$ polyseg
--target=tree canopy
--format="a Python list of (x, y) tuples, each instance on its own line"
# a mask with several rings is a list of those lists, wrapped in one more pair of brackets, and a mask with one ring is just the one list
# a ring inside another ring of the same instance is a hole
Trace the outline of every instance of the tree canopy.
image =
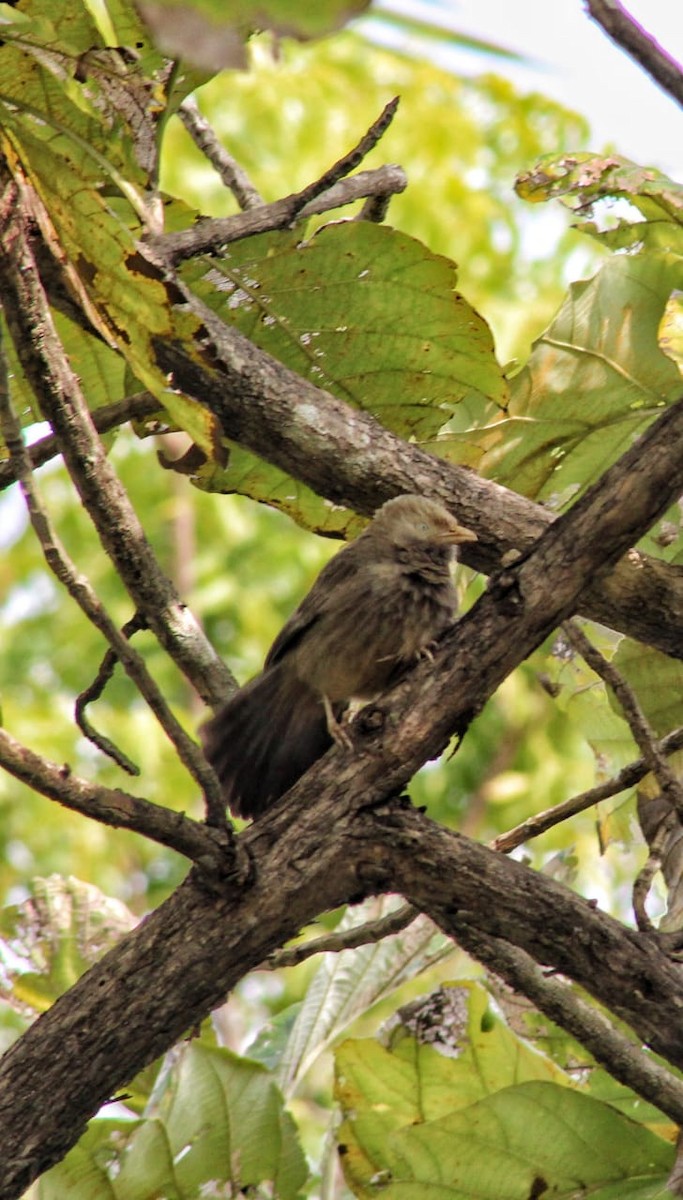
[[(465, 78), (374, 44), (359, 3), (171, 3), (20, 0), (0, 13), (0, 405), (3, 566), (0, 761), (0, 1045), (0, 1198), (217, 1196), (464, 1198), (680, 1195), (675, 1141), (683, 1116), (680, 953), (683, 684), (681, 185), (652, 168), (591, 147), (584, 118), (491, 74)], [(477, 534), (456, 570), (461, 615), (432, 653), (351, 721), (352, 749), (336, 746), (255, 823), (230, 822), (196, 734), (203, 719), (259, 668), (270, 643), (325, 561), (388, 499), (407, 491), (434, 497)], [(624, 11), (590, 0), (590, 15), (680, 103), (683, 79), (672, 60)]]

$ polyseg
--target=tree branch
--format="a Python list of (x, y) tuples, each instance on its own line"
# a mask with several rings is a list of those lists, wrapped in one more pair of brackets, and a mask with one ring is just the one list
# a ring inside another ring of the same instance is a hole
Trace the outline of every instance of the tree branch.
[[(547, 509), (462, 467), (435, 458), (390, 432), (367, 414), (350, 408), (338, 399), (311, 384), (207, 313), (204, 318), (213, 339), (220, 365), (214, 368), (194, 362), (180, 347), (159, 339), (155, 347), (159, 367), (173, 375), (175, 387), (205, 404), (220, 419), (225, 435), (304, 482), (323, 497), (368, 516), (384, 501), (405, 491), (417, 491), (440, 500), (478, 534), (478, 542), (465, 547), (461, 558), (470, 567), (488, 573), (497, 569), (512, 550), (525, 551), (555, 519)], [(683, 657), (683, 567), (671, 567), (634, 550), (612, 571), (587, 585), (580, 604), (580, 613), (678, 657)]]
[(588, 13), (616, 45), (632, 57), (651, 77), (661, 88), (683, 106), (683, 73), (680, 66), (667, 52), (624, 8), (618, 0), (585, 0)]
[(569, 621), (564, 624), (563, 629), (571, 645), (583, 658), (586, 663), (610, 689), (620, 706), (635, 742), (650, 770), (655, 776), (665, 797), (676, 812), (683, 818), (683, 788), (676, 774), (670, 765), (665, 754), (660, 752), (655, 735), (639, 705), (637, 698), (614, 665), (601, 654), (575, 622)]
[(75, 376), (68, 366), (40, 280), (27, 234), (25, 209), (19, 189), (7, 174), (0, 179), (0, 258), (3, 272), (7, 319), (24, 372), (35, 392), (45, 417), (50, 421), (57, 445), (101, 540), (136, 605), (145, 615), (151, 630), (202, 697), (210, 703), (218, 703), (236, 686), (229, 672), (159, 566), (126, 493), (107, 458)]
[(289, 227), (294, 219), (301, 220), (346, 206), (360, 199), (386, 199), (405, 190), (407, 183), (405, 172), (398, 165), (385, 165), (379, 168), (363, 171), (337, 182), (299, 207), (302, 193), (295, 193), (258, 208), (228, 217), (202, 219), (192, 228), (151, 238), (147, 242), (169, 264), (176, 265), (184, 260), (258, 234)]
[(222, 145), (210, 124), (200, 111), (195, 96), (191, 95), (182, 102), (178, 110), (178, 116), (197, 146), (205, 155), (217, 172), (223, 183), (234, 195), (240, 208), (244, 211), (257, 208), (263, 205), (263, 200), (243, 169)]
[[(370, 515), (386, 500), (402, 492), (419, 490), (453, 508), (478, 534), (479, 542), (467, 547), (463, 559), (470, 567), (488, 574), (497, 569), (511, 551), (526, 550), (554, 518), (547, 509), (467, 469), (439, 459), (391, 433), (372, 418), (309, 383), (209, 314), (207, 319), (219, 351), (220, 364), (213, 369), (196, 362), (179, 347), (160, 342), (156, 353), (162, 370), (174, 372), (176, 386), (209, 407), (222, 423), (226, 435), (297, 478), (334, 503), (344, 504), (360, 514)], [(600, 584), (587, 587), (579, 607), (582, 614), (653, 646), (674, 657), (683, 657), (683, 566), (671, 565), (633, 550)], [(198, 665), (195, 686), (209, 703), (215, 703), (230, 690), (229, 675), (212, 675), (216, 660), (209, 659), (205, 686), (201, 686), (205, 660), (190, 642), (187, 656)], [(47, 274), (51, 300), (61, 310), (66, 305), (63, 291), (41, 255), (41, 273)], [(156, 605), (160, 623), (165, 623), (165, 607)], [(172, 640), (176, 624), (172, 620), (167, 637)]]
[[(151, 676), (143, 659), (111, 619), (86, 578), (75, 566), (60, 543), (41, 504), (34, 486), (30, 464), (23, 445), (20, 427), (11, 407), (3, 356), (0, 360), (0, 427), (25, 499), (30, 521), (48, 566), (94, 626), (102, 633), (176, 749), (180, 758), (209, 797), (212, 789), (215, 796), (214, 809), (220, 813), (220, 818), (212, 823), (220, 827), (225, 821), (219, 788), (198, 747), (191, 740), (170, 710), (160, 690)], [(0, 253), (0, 288), (12, 274), (7, 262)], [(5, 313), (8, 324), (12, 326), (12, 318)]]
[(589, 666), (603, 681), (618, 701), (635, 742), (659, 785), (661, 797), (669, 810), (650, 839), (648, 859), (639, 872), (633, 887), (633, 906), (638, 928), (644, 931), (654, 928), (646, 910), (646, 901), (655, 876), (660, 869), (667, 844), (680, 828), (680, 821), (683, 816), (683, 786), (664, 754), (660, 752), (654, 733), (641, 709), (636, 696), (615, 666), (598, 651), (575, 622), (568, 621), (563, 627), (569, 642)]
[[(111, 646), (106, 652), (94, 680), (76, 698), (74, 709), (75, 720), (78, 727), (89, 740), (101, 751), (108, 756), (127, 773), (137, 777), (140, 773), (139, 767), (117, 746), (108, 738), (97, 730), (87, 715), (86, 708), (101, 697), (107, 684), (112, 678), (118, 658)], [(136, 611), (130, 620), (125, 623), (121, 630), (122, 634), (129, 642), (134, 633), (147, 628), (146, 620)]]
[(218, 143), (208, 125), (186, 100), (181, 108), (186, 110), (184, 119), (195, 139), (201, 138), (201, 145), (219, 171), (227, 170), (229, 185), (246, 211), (227, 218), (201, 221), (195, 228), (149, 238), (148, 245), (170, 265), (205, 251), (264, 232), (291, 227), (297, 220), (350, 203), (353, 199), (382, 196), (386, 201), (392, 193), (403, 191), (407, 183), (405, 174), (399, 167), (383, 167), (378, 171), (362, 173), (340, 186), (345, 177), (357, 167), (378, 142), (392, 121), (400, 100), (396, 96), (384, 108), (380, 115), (352, 150), (337, 161), (317, 179), (301, 190), (267, 205), (255, 203), (257, 195), (251, 187), (244, 191), (244, 180), (235, 172), (240, 170)]
[(294, 966), (317, 954), (331, 952), (335, 953), (373, 943), (400, 932), (413, 922), (421, 914), (410, 905), (401, 905), (400, 907), (379, 918), (339, 932), (334, 932), (318, 937), (300, 945), (275, 951), (262, 966), (271, 970)]
[(504, 940), (467, 927), (463, 934), (462, 947), (503, 979), (516, 991), (522, 993), (542, 1012), (577, 1039), (613, 1077), (649, 1101), (679, 1125), (683, 1119), (683, 1083), (671, 1073), (654, 1061), (652, 1057), (614, 1028), (604, 1014), (581, 999), (565, 982), (545, 973), (527, 953), (514, 947)]
[[(650, 765), (642, 758), (625, 766), (613, 778), (544, 811), (533, 815), (518, 825), (495, 838), (490, 844), (492, 849), (501, 852), (509, 852), (526, 841), (541, 834), (561, 822), (588, 809), (596, 804), (636, 785), (650, 772)], [(683, 728), (673, 731), (658, 743), (659, 753), (663, 755), (671, 754), (683, 748)]]
[(222, 877), (235, 866), (232, 844), (226, 833), (192, 820), (183, 813), (171, 810), (119, 789), (111, 789), (82, 779), (72, 773), (68, 767), (50, 762), (24, 746), (5, 730), (0, 729), (0, 765), (16, 779), (66, 808), (110, 827), (125, 829), (139, 834), (171, 849), (200, 865), (207, 874)]
[[(100, 435), (132, 420), (140, 420), (159, 413), (160, 409), (159, 401), (149, 392), (140, 392), (129, 396), (122, 400), (94, 410), (92, 416), (94, 426)], [(35, 470), (59, 454), (59, 449), (54, 435), (50, 434), (40, 439), (26, 449), (31, 467)], [(4, 490), (17, 480), (14, 462), (8, 459), (0, 463), (0, 491)]]

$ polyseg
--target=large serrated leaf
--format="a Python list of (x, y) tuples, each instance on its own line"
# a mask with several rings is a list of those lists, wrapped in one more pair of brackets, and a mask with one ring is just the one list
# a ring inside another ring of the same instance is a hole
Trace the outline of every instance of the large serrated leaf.
[(442, 985), (454, 998), (448, 1012), (459, 1001), (462, 1017), (456, 1048), (446, 1055), (431, 1044), (420, 1043), (412, 1036), (393, 1037), (390, 1049), (371, 1039), (355, 1039), (344, 1042), (335, 1053), (339, 1088), (350, 1108), (362, 1102), (374, 1105), (385, 1087), (387, 1070), (406, 1080), (400, 1104), (406, 1123), (436, 1120), (457, 1109), (464, 1108), (505, 1087), (532, 1080), (546, 1080), (568, 1087), (570, 1079), (559, 1066), (512, 1031), (493, 1005), (487, 992), (479, 983), (465, 982)]
[(345, 223), (325, 227), (312, 240), (295, 245), (291, 236), (277, 235), (246, 241), (231, 248), (220, 260), (186, 266), (183, 276), (222, 318), (236, 325), (249, 339), (315, 384), (328, 389), (347, 402), (376, 416), (385, 426), (405, 436), (431, 437), (448, 419), (462, 399), (475, 392), (501, 407), (506, 403), (507, 387), (494, 355), (492, 338), (486, 323), (455, 290), (456, 265), (400, 231), (366, 222)]
[(556, 509), (567, 505), (617, 459), (657, 416), (661, 408), (681, 396), (681, 376), (674, 363), (659, 349), (660, 322), (671, 293), (680, 284), (683, 260), (674, 254), (654, 252), (631, 257), (619, 256), (607, 262), (593, 279), (572, 285), (566, 302), (545, 334), (536, 342), (529, 363), (512, 382), (509, 417), (471, 435), (481, 452), (480, 471)]
[[(249, 339), (312, 382), (378, 418), (382, 424), (407, 438), (432, 438), (461, 406), (476, 398), (493, 410), (507, 403), (507, 385), (496, 359), (488, 325), (455, 290), (455, 265), (399, 231), (369, 223), (344, 223), (323, 229), (309, 242), (297, 244), (292, 233), (266, 235), (232, 246), (222, 259), (188, 263), (181, 269), (185, 283), (225, 320), (235, 324)], [(196, 483), (207, 490), (241, 493), (287, 511), (308, 528), (333, 533), (348, 532), (348, 515), (335, 511), (286, 474), (236, 446), (225, 471), (211, 463), (197, 473)]]
[(439, 1188), (439, 1196), (454, 1200), (525, 1200), (532, 1196), (552, 1195), (557, 1200), (575, 1200), (576, 1195), (589, 1194), (594, 1200), (621, 1197), (648, 1200), (666, 1195), (665, 1184), (675, 1156), (672, 1146), (602, 1102), (553, 1083), (531, 1082), (505, 1089), (437, 1122), (403, 1130), (392, 1136), (388, 1152), (395, 1180), (382, 1193), (389, 1200), (405, 1200), (409, 1196), (426, 1196), (428, 1188)]

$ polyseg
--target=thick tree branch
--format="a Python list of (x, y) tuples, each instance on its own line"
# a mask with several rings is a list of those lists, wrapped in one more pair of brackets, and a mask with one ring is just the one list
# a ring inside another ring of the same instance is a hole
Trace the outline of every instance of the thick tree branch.
[[(207, 405), (221, 421), (227, 436), (296, 477), (333, 502), (346, 504), (360, 514), (371, 515), (388, 497), (416, 489), (441, 500), (477, 531), (480, 540), (462, 557), (474, 569), (489, 573), (497, 569), (510, 551), (527, 549), (554, 518), (547, 509), (470, 471), (432, 456), (381, 427), (371, 416), (353, 409), (295, 374), (212, 316), (211, 326), (222, 364), (214, 369), (199, 366), (180, 347), (159, 343), (158, 360), (163, 369), (174, 372), (177, 386)], [(683, 569), (634, 551), (596, 586), (587, 587), (580, 605), (581, 613), (679, 658), (683, 655)], [(229, 675), (213, 675), (215, 659), (206, 661), (189, 641), (188, 657), (197, 663), (196, 689), (213, 704), (230, 690)], [(44, 255), (40, 256), (41, 274), (47, 277), (51, 300), (60, 309), (66, 299)], [(166, 608), (156, 605), (160, 623), (165, 623)], [(167, 636), (172, 641), (176, 625), (172, 619)]]
[[(388, 846), (404, 894), (461, 945), (499, 972), (501, 964), (496, 965), (477, 943), (479, 936), (493, 937), (520, 948), (535, 961), (580, 983), (587, 991), (633, 1027), (641, 1039), (676, 1065), (683, 1065), (683, 1035), (680, 1028), (664, 1030), (660, 1021), (659, 996), (671, 1016), (683, 1004), (683, 985), (679, 968), (658, 951), (656, 940), (626, 928), (562, 886), (508, 859), (493, 855), (470, 841), (430, 823), (428, 830), (419, 814), (403, 814), (399, 817), (377, 814), (378, 825), (385, 827), (384, 852)], [(448, 880), (441, 874), (450, 858)]]
[[(478, 534), (478, 542), (466, 547), (461, 557), (471, 567), (489, 573), (497, 569), (512, 550), (525, 551), (554, 519), (550, 511), (462, 467), (444, 462), (397, 437), (367, 414), (355, 410), (301, 378), (249, 342), (237, 331), (207, 316), (207, 322), (221, 367), (201, 367), (178, 347), (159, 340), (155, 349), (161, 368), (172, 373), (176, 387), (206, 404), (222, 423), (225, 435), (290, 473), (328, 499), (368, 516), (387, 499), (406, 491), (418, 491), (440, 500)], [(669, 566), (633, 550), (607, 575), (587, 585), (579, 606), (582, 614), (647, 643), (675, 657), (683, 657), (683, 567)]]
[(647, 529), (683, 485), (683, 461), (678, 450), (683, 434), (683, 404), (673, 406), (573, 508), (549, 527), (532, 552), (494, 579), (485, 595), (444, 640), (432, 664), (424, 662), (381, 702), (362, 711), (350, 728), (356, 746), (353, 753), (335, 748), (240, 839), (253, 866), (252, 887), (207, 891), (196, 873), (171, 898), (97, 964), (14, 1044), (0, 1063), (0, 1143), (4, 1148), (0, 1200), (14, 1200), (33, 1178), (64, 1154), (105, 1099), (209, 1012), (244, 973), (261, 962), (318, 914), (322, 896), (328, 908), (366, 895), (398, 890), (455, 938), (468, 926), (504, 939), (578, 982), (632, 1025), (642, 1039), (675, 1064), (683, 1066), (681, 971), (662, 955), (655, 940), (627, 930), (560, 885), (434, 824), (425, 816), (386, 798), (396, 794), (423, 761), (439, 752), (450, 733), (463, 728), (500, 681), (575, 605), (587, 578), (601, 572)]

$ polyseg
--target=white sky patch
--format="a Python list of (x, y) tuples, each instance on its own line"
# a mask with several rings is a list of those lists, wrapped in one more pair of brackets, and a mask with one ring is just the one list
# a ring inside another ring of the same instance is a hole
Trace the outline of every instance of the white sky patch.
[[(586, 13), (582, 0), (517, 0), (511, 5), (499, 0), (383, 0), (384, 6), (412, 17), (439, 22), (471, 37), (494, 43), (525, 57), (523, 64), (424, 41), (425, 53), (443, 67), (468, 77), (489, 70), (510, 79), (523, 91), (539, 91), (586, 116), (592, 128), (591, 149), (599, 151), (609, 142), (619, 153), (643, 165), (652, 165), (677, 177), (683, 177), (683, 116), (675, 101), (665, 94), (634, 60), (615, 45)], [(683, 5), (680, 0), (627, 0), (626, 8), (675, 60), (683, 60)], [(405, 45), (405, 37), (393, 29), (386, 37), (386, 44)]]

